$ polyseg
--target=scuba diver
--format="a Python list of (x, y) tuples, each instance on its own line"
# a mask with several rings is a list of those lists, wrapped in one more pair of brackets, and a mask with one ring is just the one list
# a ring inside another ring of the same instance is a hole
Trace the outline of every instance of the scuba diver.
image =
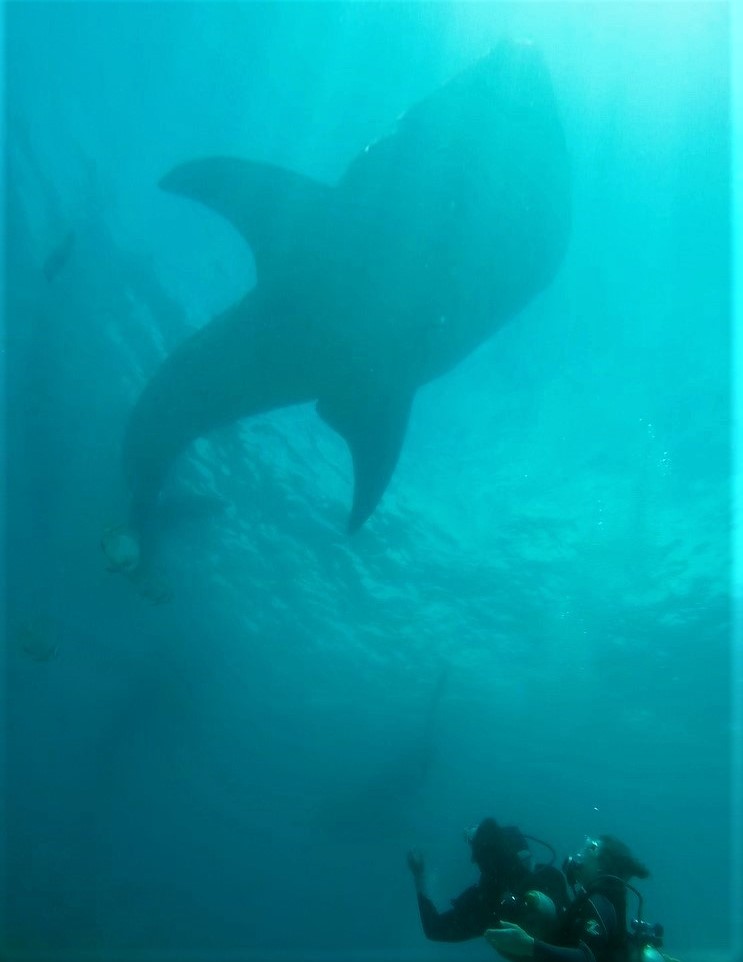
[[(518, 920), (502, 921), (499, 927), (489, 928), (484, 936), (490, 945), (508, 958), (527, 958), (543, 962), (661, 962), (665, 957), (658, 950), (662, 942), (663, 927), (642, 922), (642, 896), (628, 883), (631, 878), (648, 878), (649, 870), (631, 852), (625, 844), (611, 835), (602, 835), (597, 839), (587, 838), (581, 852), (567, 859), (563, 867), (566, 879), (575, 892), (575, 898), (558, 923), (555, 937), (544, 941), (518, 924)], [(638, 918), (634, 920), (632, 932), (627, 931), (627, 891), (636, 894), (639, 903)]]
[[(418, 850), (409, 851), (407, 860), (415, 883), (421, 922), (425, 936), (432, 941), (459, 942), (480, 937), (503, 918), (517, 918), (531, 932), (547, 937), (554, 931), (558, 916), (568, 906), (569, 898), (565, 876), (550, 863), (531, 866), (531, 857), (526, 836), (515, 826), (500, 827), (494, 818), (486, 818), (464, 836), (471, 846), (471, 859), (480, 871), (480, 880), (452, 900), (452, 908), (440, 913), (425, 891), (425, 866), (423, 857)], [(554, 852), (548, 844), (532, 838), (550, 850), (554, 861)]]

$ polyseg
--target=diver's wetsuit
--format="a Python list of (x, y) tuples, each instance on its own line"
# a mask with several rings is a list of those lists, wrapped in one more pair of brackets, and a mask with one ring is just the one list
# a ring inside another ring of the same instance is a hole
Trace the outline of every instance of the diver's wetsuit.
[(487, 883), (482, 877), (480, 882), (470, 887), (452, 901), (452, 908), (444, 912), (439, 912), (430, 898), (422, 893), (418, 893), (418, 903), (421, 921), (425, 936), (430, 940), (445, 942), (459, 942), (482, 936), (485, 930), (495, 924), (500, 901), (506, 891), (505, 885), (493, 882)]
[(422, 893), (418, 893), (418, 905), (424, 934), (430, 940), (444, 942), (458, 942), (480, 937), (500, 920), (501, 903), (506, 894), (522, 895), (530, 889), (537, 889), (552, 898), (559, 915), (569, 902), (564, 876), (556, 869), (546, 866), (538, 866), (534, 872), (525, 871), (509, 879), (503, 879), (482, 875), (478, 883), (468, 888), (452, 901), (452, 908), (444, 912), (439, 912), (430, 898)]
[(537, 962), (612, 962), (625, 957), (627, 946), (626, 919), (626, 899), (624, 889), (603, 886), (600, 890), (595, 890), (577, 898), (564, 915), (558, 945), (548, 944), (535, 939), (533, 959)]

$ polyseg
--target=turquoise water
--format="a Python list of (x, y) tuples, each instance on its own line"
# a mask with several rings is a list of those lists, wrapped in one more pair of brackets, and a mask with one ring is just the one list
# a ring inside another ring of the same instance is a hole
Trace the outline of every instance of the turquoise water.
[[(272, 957), (491, 958), (484, 944), (445, 948), (424, 942), (404, 856), (411, 844), (427, 851), (432, 893), (441, 907), (473, 878), (461, 830), (488, 814), (551, 842), (563, 858), (588, 833), (611, 832), (625, 839), (653, 871), (643, 888), (646, 915), (665, 924), (668, 950), (682, 959), (727, 957), (741, 908), (731, 900), (730, 520), (729, 24), (724, 4), (19, 4), (6, 7), (7, 194), (7, 852), (5, 958)], [(276, 412), (224, 429), (194, 445), (167, 486), (175, 520), (164, 536), (161, 565), (174, 598), (152, 606), (126, 578), (108, 572), (99, 545), (102, 531), (126, 517), (120, 451), (126, 419), (139, 392), (166, 352), (252, 284), (254, 265), (240, 238), (213, 214), (156, 190), (157, 180), (177, 162), (212, 153), (252, 157), (334, 183), (365, 145), (388, 132), (397, 116), (506, 37), (533, 38), (552, 72), (573, 169), (573, 230), (568, 254), (554, 282), (478, 351), (417, 394), (401, 459), (379, 509), (356, 536), (344, 534), (353, 478), (346, 447), (308, 405)]]

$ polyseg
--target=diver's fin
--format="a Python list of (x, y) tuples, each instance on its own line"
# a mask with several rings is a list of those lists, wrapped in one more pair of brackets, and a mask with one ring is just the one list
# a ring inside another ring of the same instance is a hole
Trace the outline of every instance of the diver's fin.
[(164, 190), (188, 197), (213, 209), (227, 219), (245, 239), (253, 251), (259, 272), (262, 260), (278, 248), (296, 239), (305, 218), (328, 200), (333, 188), (304, 176), (276, 166), (227, 157), (213, 157), (185, 163), (176, 167), (160, 180), (159, 185)]
[(368, 399), (362, 404), (355, 403), (342, 408), (335, 402), (321, 399), (317, 405), (318, 414), (347, 441), (352, 457), (355, 477), (353, 503), (348, 522), (348, 532), (355, 532), (374, 511), (386, 488), (397, 463), (407, 427), (413, 394), (378, 399), (372, 404)]

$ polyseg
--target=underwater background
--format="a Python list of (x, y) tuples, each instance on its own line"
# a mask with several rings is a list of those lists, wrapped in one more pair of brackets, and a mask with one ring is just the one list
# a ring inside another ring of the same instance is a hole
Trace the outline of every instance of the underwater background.
[[(489, 814), (553, 845), (560, 861), (589, 834), (612, 832), (627, 842), (653, 873), (641, 886), (647, 919), (664, 923), (668, 951), (683, 960), (729, 960), (742, 909), (733, 900), (731, 648), (730, 179), (729, 9), (716, 3), (7, 3), (5, 10), (6, 559), (4, 960), (179, 958), (491, 959), (486, 944), (438, 945), (424, 941), (405, 853), (413, 845), (426, 852), (432, 895), (440, 907), (476, 878), (461, 831)], [(105, 566), (100, 536), (126, 516), (120, 449), (128, 415), (144, 383), (175, 344), (237, 298), (254, 280), (251, 253), (227, 224), (205, 209), (157, 190), (157, 181), (175, 164), (205, 154), (233, 154), (284, 166), (330, 183), (404, 111), (504, 38), (529, 36), (541, 49), (552, 73), (573, 167), (573, 233), (566, 260), (551, 286), (459, 368), (418, 392), (399, 464), (380, 507), (358, 534), (344, 533), (353, 477), (346, 448), (308, 405), (260, 416), (201, 439), (179, 462), (163, 501), (172, 514), (161, 561), (172, 599), (157, 605)]]

